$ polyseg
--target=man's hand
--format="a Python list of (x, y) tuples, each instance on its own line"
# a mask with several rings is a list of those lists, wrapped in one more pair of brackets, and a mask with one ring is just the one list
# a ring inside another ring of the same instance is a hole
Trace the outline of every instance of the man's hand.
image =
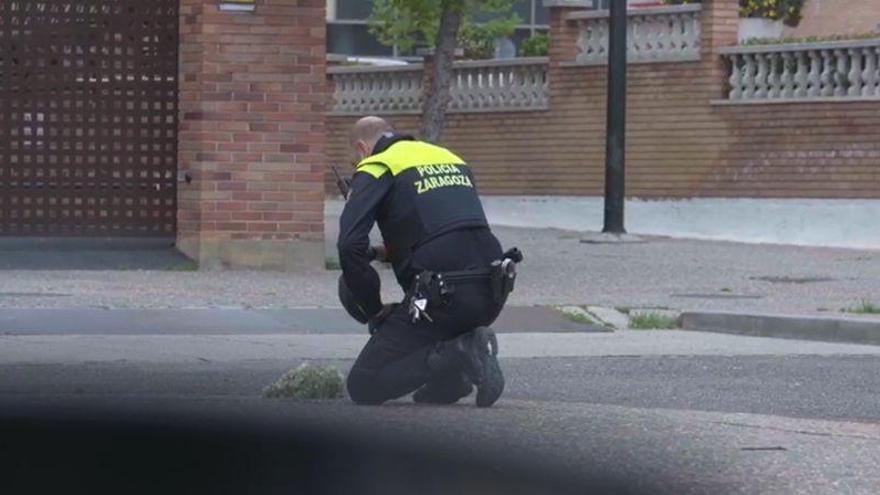
[(376, 261), (386, 263), (390, 263), (388, 256), (386, 247), (383, 245), (376, 246), (372, 246), (368, 248), (367, 253), (368, 258), (372, 261)]
[(378, 329), (384, 321), (394, 310), (399, 304), (395, 303), (393, 304), (388, 304), (384, 305), (382, 309), (368, 321), (368, 328), (370, 335), (373, 335)]

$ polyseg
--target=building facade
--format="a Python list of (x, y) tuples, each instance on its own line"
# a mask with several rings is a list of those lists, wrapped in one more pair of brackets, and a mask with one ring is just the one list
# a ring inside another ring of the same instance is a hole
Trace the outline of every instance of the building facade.
[(120, 0), (58, 1), (17, 0), (0, 2), (0, 237), (83, 237), (97, 239), (121, 237), (167, 240), (205, 267), (270, 267), (321, 266), (323, 261), (323, 176), (325, 161), (325, 114), (327, 106), (325, 0), (150, 0)]

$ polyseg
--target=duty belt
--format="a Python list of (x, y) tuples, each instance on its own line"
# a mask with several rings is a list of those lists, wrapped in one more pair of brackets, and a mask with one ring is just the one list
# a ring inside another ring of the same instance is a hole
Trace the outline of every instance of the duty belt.
[(408, 308), (414, 323), (424, 318), (430, 322), (434, 321), (427, 311), (432, 308), (440, 308), (450, 305), (455, 289), (455, 283), (461, 283), (487, 281), (490, 285), (494, 302), (499, 305), (503, 305), (506, 301), (508, 296), (514, 289), (516, 277), (516, 264), (522, 261), (523, 255), (516, 247), (503, 254), (502, 258), (493, 262), (489, 268), (459, 271), (439, 272), (423, 271), (415, 276), (410, 289), (407, 293)]

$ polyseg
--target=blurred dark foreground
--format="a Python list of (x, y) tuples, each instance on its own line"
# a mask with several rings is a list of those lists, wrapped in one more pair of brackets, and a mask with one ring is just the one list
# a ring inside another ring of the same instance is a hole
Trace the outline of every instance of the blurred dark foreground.
[(524, 454), (521, 462), (501, 461), (470, 453), (466, 438), (444, 449), (377, 424), (368, 431), (362, 426), (301, 420), (288, 408), (254, 408), (245, 403), (217, 408), (208, 403), (178, 406), (139, 404), (54, 403), (36, 402), (29, 405), (0, 402), (0, 493), (103, 493), (368, 494), (400, 495), (459, 494), (602, 494), (635, 493), (623, 480), (605, 479), (601, 473), (591, 473), (589, 464), (575, 477), (543, 467)]

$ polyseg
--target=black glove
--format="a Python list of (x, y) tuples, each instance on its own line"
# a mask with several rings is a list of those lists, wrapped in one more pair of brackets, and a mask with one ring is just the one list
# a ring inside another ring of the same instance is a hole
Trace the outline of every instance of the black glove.
[(388, 304), (384, 305), (382, 309), (375, 315), (369, 319), (368, 324), (368, 328), (370, 335), (373, 335), (378, 329), (384, 321), (394, 310), (399, 304), (395, 303), (393, 304)]

